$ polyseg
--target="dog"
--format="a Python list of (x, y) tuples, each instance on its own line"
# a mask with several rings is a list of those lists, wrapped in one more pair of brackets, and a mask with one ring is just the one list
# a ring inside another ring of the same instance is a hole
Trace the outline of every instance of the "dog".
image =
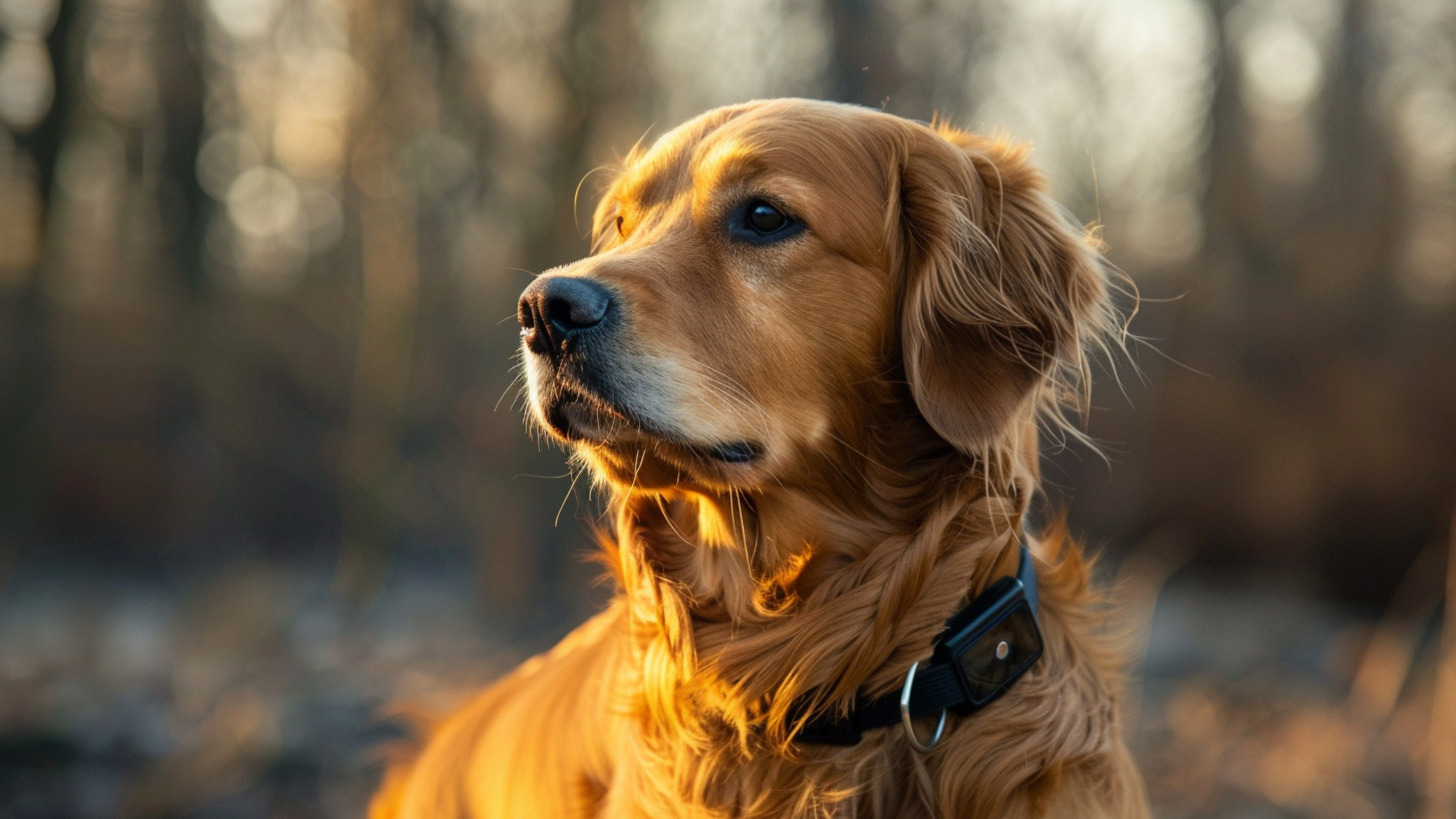
[[(781, 98), (713, 109), (631, 153), (595, 211), (590, 256), (535, 278), (518, 305), (530, 423), (567, 446), (609, 498), (601, 540), (617, 593), (605, 610), (442, 721), (415, 758), (388, 771), (370, 810), (374, 819), (493, 817), (1144, 817), (1148, 810), (1141, 777), (1121, 737), (1117, 706), (1121, 659), (1103, 598), (1089, 586), (1090, 564), (1060, 525), (1029, 537), (1028, 508), (1038, 490), (1038, 429), (1066, 429), (1087, 398), (1089, 356), (1123, 337), (1112, 270), (1095, 239), (1049, 198), (1024, 146), (843, 104)], [(976, 664), (1000, 674), (976, 693)]]

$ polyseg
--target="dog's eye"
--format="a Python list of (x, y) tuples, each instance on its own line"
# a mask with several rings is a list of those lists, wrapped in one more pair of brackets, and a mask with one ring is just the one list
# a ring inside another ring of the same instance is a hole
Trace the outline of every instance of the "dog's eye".
[(619, 237), (625, 237), (624, 222), (624, 216), (618, 215), (615, 221), (616, 230)]
[(751, 200), (730, 222), (729, 227), (730, 233), (734, 239), (752, 244), (765, 244), (778, 241), (797, 234), (803, 229), (804, 225), (784, 213), (775, 206), (763, 200)]
[(747, 216), (748, 224), (751, 229), (762, 234), (770, 234), (782, 229), (789, 223), (787, 217), (771, 205), (760, 202), (752, 205), (749, 210)]

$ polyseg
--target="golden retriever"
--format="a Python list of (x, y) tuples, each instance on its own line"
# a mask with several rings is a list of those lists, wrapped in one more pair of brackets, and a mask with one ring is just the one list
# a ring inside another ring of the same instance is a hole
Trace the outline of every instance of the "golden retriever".
[[(384, 817), (1139, 817), (1148, 814), (1141, 778), (1121, 740), (1118, 716), (1119, 660), (1080, 550), (1056, 527), (1036, 544), (1030, 608), (1039, 624), (1040, 656), (988, 706), (894, 712), (897, 695), (915, 699), (912, 663), (929, 675), (950, 617), (1017, 572), (1028, 506), (1038, 487), (1038, 425), (1066, 425), (1064, 411), (1085, 405), (1088, 351), (1122, 333), (1099, 246), (1050, 199), (1021, 146), (843, 104), (784, 99), (729, 106), (699, 116), (631, 155), (595, 211), (591, 256), (538, 277), (523, 294), (519, 315), (532, 421), (569, 447), (607, 492), (611, 526), (600, 535), (616, 582), (615, 601), (550, 651), (529, 661), (440, 724), (416, 758), (389, 771), (370, 815)], [(894, 723), (852, 729), (831, 745), (811, 735), (855, 723), (873, 704)], [(1004, 661), (1007, 641), (988, 649)]]

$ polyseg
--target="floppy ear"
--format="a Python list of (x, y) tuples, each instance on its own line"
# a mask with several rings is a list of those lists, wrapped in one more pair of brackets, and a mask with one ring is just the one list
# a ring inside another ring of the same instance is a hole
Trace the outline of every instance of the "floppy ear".
[(1056, 417), (1065, 401), (1076, 402), (1086, 366), (1082, 346), (1114, 326), (1103, 261), (1090, 239), (1044, 194), (1044, 178), (1026, 162), (1026, 147), (952, 131), (918, 128), (909, 145), (900, 176), (900, 227), (905, 240), (906, 277), (901, 318), (901, 341), (906, 372), (917, 408), (941, 437), (965, 453), (979, 453), (1005, 439), (1014, 416), (1043, 408)]

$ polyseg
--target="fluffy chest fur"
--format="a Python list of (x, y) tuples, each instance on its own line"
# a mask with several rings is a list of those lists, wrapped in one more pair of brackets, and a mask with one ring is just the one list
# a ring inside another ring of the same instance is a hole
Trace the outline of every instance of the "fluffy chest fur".
[[(847, 749), (794, 743), (795, 703), (811, 702), (829, 712), (851, 708), (856, 697), (898, 690), (909, 664), (926, 657), (946, 618), (976, 590), (1006, 572), (1016, 544), (1007, 525), (1018, 514), (1013, 502), (970, 492), (935, 505), (920, 527), (868, 547), (860, 559), (843, 558), (853, 568), (799, 596), (792, 576), (758, 578), (751, 615), (732, 616), (718, 605), (702, 610), (698, 591), (661, 569), (661, 554), (703, 554), (701, 542), (692, 547), (691, 501), (620, 510), (618, 563), (627, 593), (620, 611), (630, 649), (621, 669), (629, 753), (617, 753), (611, 780), (626, 783), (620, 816), (678, 816), (687, 804), (705, 816), (1035, 816), (1063, 803), (1056, 816), (1137, 816), (1140, 785), (1120, 743), (1115, 713), (1116, 653), (1099, 633), (1100, 609), (1090, 596), (1080, 552), (1059, 533), (1040, 547), (1054, 558), (1042, 564), (1042, 616), (1048, 649), (1043, 659), (1001, 702), (968, 717), (951, 716), (946, 741), (925, 757), (909, 747), (899, 726), (869, 731), (859, 745)], [(701, 583), (732, 583), (719, 567), (707, 566), (695, 574)], [(1078, 794), (1118, 797), (1100, 809)]]

